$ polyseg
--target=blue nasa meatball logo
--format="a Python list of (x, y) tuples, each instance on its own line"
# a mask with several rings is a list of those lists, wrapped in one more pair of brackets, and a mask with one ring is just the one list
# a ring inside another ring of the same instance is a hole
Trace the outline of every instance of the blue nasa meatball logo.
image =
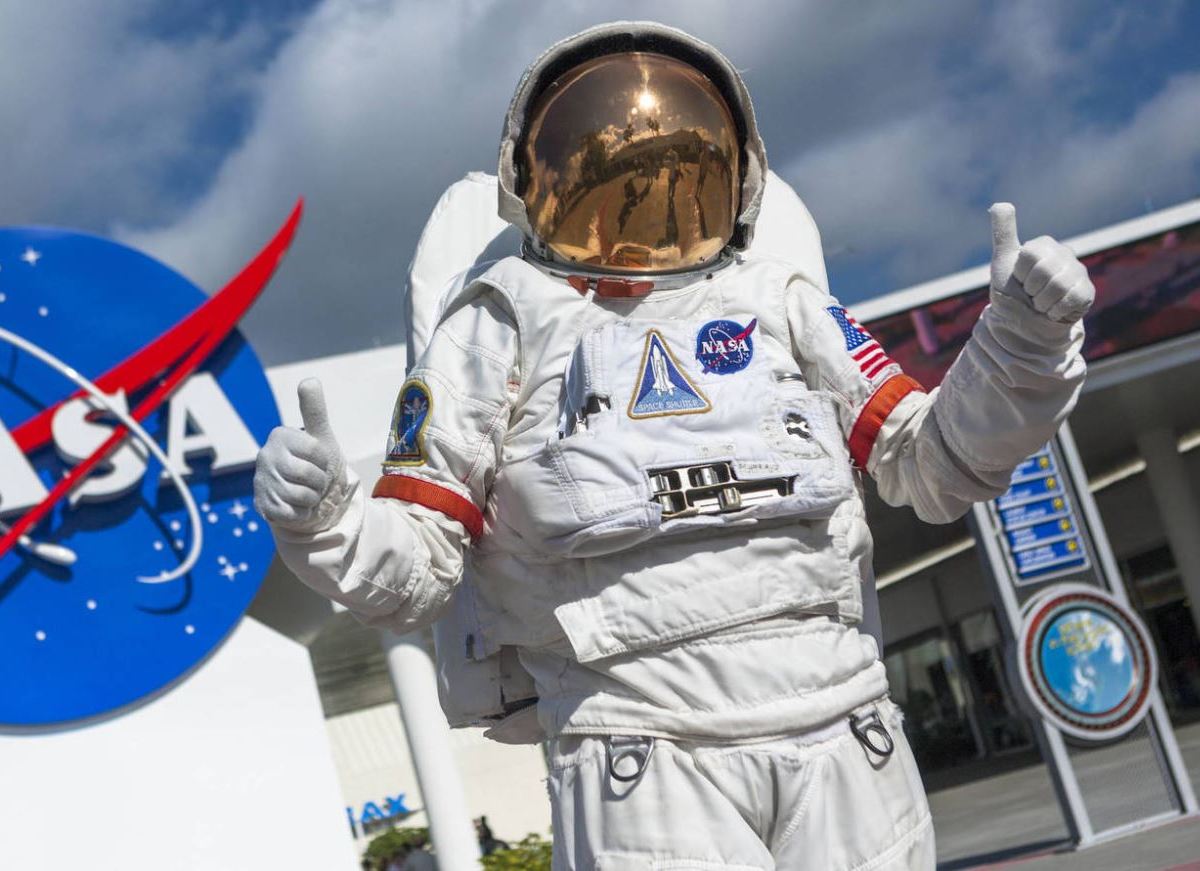
[(742, 371), (749, 365), (754, 353), (753, 333), (757, 325), (757, 319), (752, 319), (746, 327), (733, 320), (722, 319), (712, 321), (701, 327), (697, 335), (695, 356), (705, 374), (712, 373), (723, 375)]
[(273, 240), (223, 291), (210, 298), (175, 272), (133, 249), (93, 236), (54, 229), (0, 228), (0, 608), (0, 725), (36, 726), (108, 715), (169, 687), (189, 673), (231, 632), (259, 588), (275, 550), (268, 528), (251, 506), (254, 455), (280, 417), (261, 365), (233, 325), (262, 289), (290, 240), (299, 217), (299, 207)]

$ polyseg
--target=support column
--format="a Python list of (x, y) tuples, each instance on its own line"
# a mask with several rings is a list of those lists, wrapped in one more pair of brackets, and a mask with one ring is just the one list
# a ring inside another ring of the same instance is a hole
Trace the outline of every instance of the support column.
[(439, 871), (476, 871), (480, 868), (478, 842), (466, 802), (462, 782), (450, 749), (449, 730), (438, 700), (434, 665), (416, 634), (400, 636), (384, 631), (381, 637), (428, 820), (431, 835), (436, 852)]
[(1186, 466), (1178, 450), (1177, 436), (1170, 428), (1160, 427), (1140, 432), (1136, 439), (1139, 450), (1146, 464), (1146, 472), (1156, 507), (1189, 602), (1192, 618), (1200, 633), (1200, 502), (1190, 486)]

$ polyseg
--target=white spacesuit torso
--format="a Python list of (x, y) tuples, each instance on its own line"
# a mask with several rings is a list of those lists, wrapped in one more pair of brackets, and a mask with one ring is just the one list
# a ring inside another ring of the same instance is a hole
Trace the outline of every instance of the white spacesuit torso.
[[(461, 648), (473, 661), (499, 659), (504, 646), (521, 649), (520, 661), (537, 677), (542, 725), (551, 732), (610, 729), (619, 721), (655, 733), (718, 736), (730, 729), (764, 735), (784, 731), (798, 719), (815, 723), (884, 692), (881, 667), (863, 676), (878, 656), (873, 641), (850, 628), (860, 620), (862, 571), (870, 565), (870, 542), (834, 393), (809, 387), (794, 352), (785, 296), (792, 281), (820, 300), (825, 296), (781, 262), (738, 262), (686, 286), (638, 300), (615, 300), (586, 295), (518, 258), (507, 258), (461, 292), (469, 297), (479, 292), (502, 298), (516, 328), (518, 382), (488, 494), (483, 531), (472, 549), (455, 619), (438, 628), (445, 705), (455, 723), (481, 719), (479, 685), (457, 680), (452, 664)], [(705, 692), (693, 675), (683, 682), (690, 641), (719, 633), (726, 653), (701, 669), (712, 696), (707, 718), (683, 699), (691, 691)], [(485, 427), (493, 409), (441, 390), (430, 406)], [(763, 686), (749, 673), (766, 667), (782, 693), (766, 709), (727, 687)], [(439, 360), (436, 337), (410, 377), (419, 379), (462, 361)], [(832, 673), (860, 684), (854, 689), (824, 687)], [(393, 467), (392, 475), (433, 477), (416, 467)], [(444, 351), (457, 358), (463, 343), (448, 342)], [(814, 687), (839, 698), (822, 705)], [(880, 380), (897, 376), (895, 365), (881, 368)], [(529, 691), (508, 687), (509, 702)], [(487, 468), (472, 451), (474, 469)]]

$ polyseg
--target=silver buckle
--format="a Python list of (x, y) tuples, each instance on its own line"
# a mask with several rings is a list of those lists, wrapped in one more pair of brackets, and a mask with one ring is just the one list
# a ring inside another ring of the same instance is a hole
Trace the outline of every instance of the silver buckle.
[(796, 476), (783, 476), (746, 481), (737, 478), (729, 461), (718, 462), (650, 470), (648, 474), (651, 490), (651, 501), (661, 506), (663, 521), (683, 517), (701, 515), (714, 515), (738, 511), (756, 504), (784, 497), (790, 494)]

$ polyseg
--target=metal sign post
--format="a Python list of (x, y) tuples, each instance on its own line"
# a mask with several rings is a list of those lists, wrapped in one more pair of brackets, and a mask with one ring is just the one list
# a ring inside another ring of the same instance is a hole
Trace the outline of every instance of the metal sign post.
[[(1137, 657), (1125, 654), (1145, 647), (1139, 639), (1141, 621), (1132, 610), (1068, 425), (1064, 425), (1053, 441), (1016, 468), (1009, 491), (990, 503), (976, 504), (972, 513), (972, 527), (992, 580), (993, 596), (1003, 621), (1012, 681), (1022, 692), (1072, 838), (1080, 848), (1141, 828), (1197, 812), (1197, 802), (1156, 684), (1153, 647)], [(1058, 672), (1038, 675), (1038, 687), (1031, 686), (1030, 663), (1037, 669), (1041, 652), (1049, 656)], [(1030, 617), (1039, 618), (1039, 648), (1031, 648)], [(1036, 701), (1036, 693), (1058, 692), (1050, 708)], [(1080, 726), (1054, 715), (1055, 706), (1069, 716), (1077, 707)], [(1045, 621), (1048, 606), (1058, 616), (1053, 626)], [(1017, 640), (1023, 638), (1027, 648), (1018, 651)], [(1130, 701), (1136, 687), (1139, 705)]]

